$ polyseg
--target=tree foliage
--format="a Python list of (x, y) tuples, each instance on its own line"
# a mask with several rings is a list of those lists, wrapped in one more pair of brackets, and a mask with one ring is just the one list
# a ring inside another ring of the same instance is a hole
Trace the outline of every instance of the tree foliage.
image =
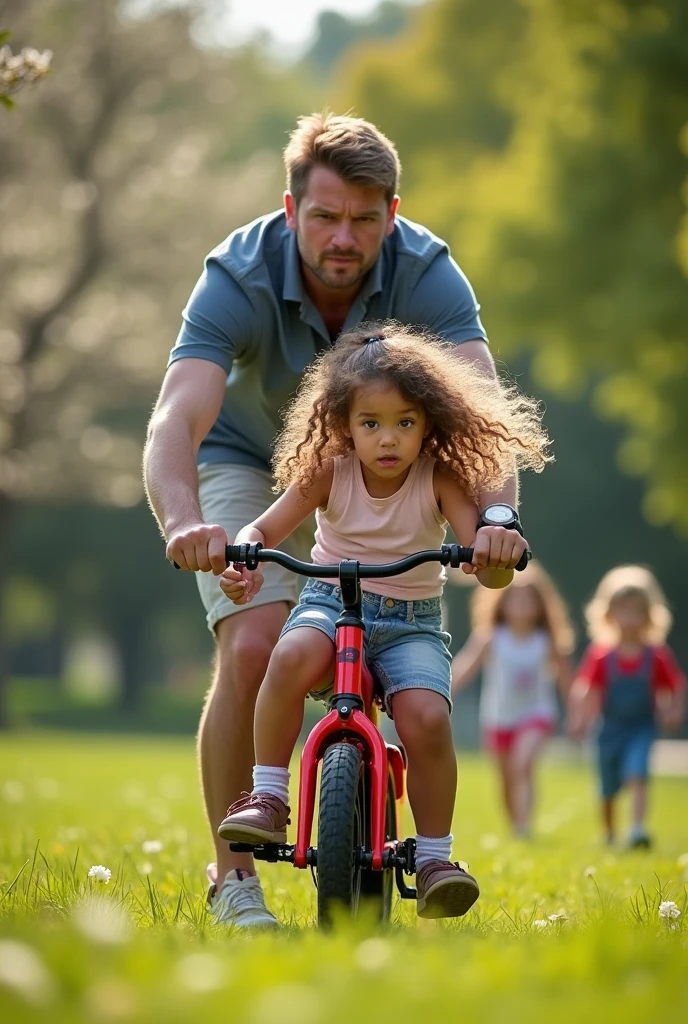
[(688, 535), (688, 474), (684, 453), (688, 432), (688, 338), (688, 219), (686, 215), (688, 134), (688, 7), (680, 0), (666, 0), (653, 6), (638, 0), (578, 0), (562, 5), (543, 0), (441, 0), (417, 11), (413, 27), (401, 40), (363, 51), (342, 77), (342, 96), (384, 127), (398, 143), (404, 160), (404, 209), (449, 237), (479, 290), (497, 348), (506, 355), (530, 350), (537, 380), (562, 394), (580, 394), (591, 383), (593, 408), (599, 415), (621, 421), (626, 429), (617, 455), (624, 471), (646, 477), (644, 511), (651, 523), (668, 523)]
[[(117, 0), (51, 0), (9, 5), (13, 41), (51, 47), (55, 54), (52, 74), (7, 117), (0, 120), (0, 352), (0, 588), (6, 579), (9, 533), (22, 503), (84, 500), (125, 509), (142, 501), (140, 455), (146, 420), (180, 323), (180, 314), (207, 252), (235, 227), (279, 204), (282, 180), (278, 148), (300, 105), (298, 75), (280, 82), (250, 47), (235, 54), (198, 49), (190, 35), (192, 9), (154, 7), (147, 18), (130, 16)], [(136, 565), (131, 564), (132, 596), (127, 611), (145, 621), (143, 590), (134, 585)]]

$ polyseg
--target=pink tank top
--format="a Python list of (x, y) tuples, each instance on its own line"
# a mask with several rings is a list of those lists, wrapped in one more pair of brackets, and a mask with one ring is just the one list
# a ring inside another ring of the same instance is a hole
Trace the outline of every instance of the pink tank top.
[[(326, 510), (318, 509), (316, 513), (317, 527), (311, 557), (315, 564), (335, 563), (347, 558), (374, 564), (394, 561), (420, 550), (440, 547), (445, 540), (447, 524), (438, 507), (433, 490), (434, 458), (416, 458), (403, 485), (394, 495), (384, 498), (371, 497), (366, 489), (358, 456), (352, 452), (334, 460), (333, 481)], [(445, 569), (438, 563), (428, 563), (396, 577), (361, 581), (365, 591), (402, 600), (417, 600), (440, 596), (446, 577)]]

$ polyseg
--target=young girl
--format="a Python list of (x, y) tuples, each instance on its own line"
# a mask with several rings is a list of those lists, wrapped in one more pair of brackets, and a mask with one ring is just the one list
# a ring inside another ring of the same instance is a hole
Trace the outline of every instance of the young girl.
[(452, 665), (452, 690), (457, 692), (471, 682), (481, 668), (483, 672), (480, 708), (480, 719), (486, 747), (496, 760), (500, 775), (503, 800), (507, 816), (517, 835), (527, 838), (531, 833), (534, 799), (534, 768), (548, 736), (553, 732), (557, 716), (555, 683), (566, 699), (573, 675), (569, 657), (573, 644), (573, 633), (564, 604), (551, 579), (539, 565), (531, 562), (506, 591), (478, 590), (472, 600), (472, 634)]
[[(448, 522), (464, 546), (476, 539), (478, 487), (486, 481), (498, 487), (518, 465), (542, 469), (548, 445), (533, 402), (500, 385), (455, 356), (453, 346), (390, 324), (347, 333), (309, 369), (277, 445), (274, 465), (278, 486), (286, 491), (262, 516), (239, 532), (236, 543), (258, 541), (275, 548), (315, 509), (317, 524), (312, 560), (322, 565), (347, 558), (382, 564), (443, 543)], [(416, 825), (418, 912), (423, 917), (457, 916), (466, 912), (480, 894), (476, 880), (451, 861), (451, 825), (456, 791), (456, 762), (450, 726), (450, 637), (440, 627), (440, 598), (446, 574), (438, 563), (421, 566), (396, 578), (362, 581), (367, 660), (383, 691), (386, 710), (392, 715), (408, 756), (408, 794)], [(335, 625), (341, 606), (337, 582), (308, 581), (273, 653), (256, 705), (254, 791), (231, 806), (218, 834), (231, 841), (285, 842), (288, 819), (288, 767), (302, 724), (305, 697), (310, 692), (326, 700), (332, 689)], [(221, 588), (235, 604), (250, 601), (262, 584), (261, 573), (226, 569)], [(504, 586), (512, 579), (513, 570), (486, 569), (476, 574), (486, 586)], [(515, 535), (508, 533), (509, 551)]]
[(623, 785), (628, 785), (632, 794), (632, 825), (628, 840), (631, 847), (649, 847), (650, 839), (645, 826), (649, 758), (657, 722), (668, 729), (678, 728), (683, 717), (685, 680), (665, 639), (671, 627), (672, 618), (659, 583), (650, 571), (641, 566), (628, 565), (615, 568), (603, 577), (585, 613), (592, 643), (586, 653), (571, 692), (569, 728), (574, 737), (582, 736), (593, 719), (600, 719), (597, 740), (603, 823), (607, 842), (612, 843), (615, 837), (614, 820), (615, 799)]

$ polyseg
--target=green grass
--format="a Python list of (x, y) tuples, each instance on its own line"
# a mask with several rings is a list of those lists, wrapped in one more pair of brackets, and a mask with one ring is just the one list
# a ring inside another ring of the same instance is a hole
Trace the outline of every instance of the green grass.
[[(489, 764), (478, 758), (460, 756), (460, 792), (454, 825), (455, 855), (469, 861), (482, 886), (482, 899), (464, 920), (442, 924), (417, 921), (412, 903), (398, 904), (390, 930), (375, 934), (363, 920), (324, 937), (314, 929), (315, 896), (310, 875), (281, 864), (262, 869), (268, 901), (286, 926), (280, 934), (244, 936), (215, 928), (206, 915), (204, 867), (211, 850), (200, 804), (192, 742), (185, 740), (37, 735), (4, 738), (0, 750), (0, 1019), (13, 1024), (28, 1022), (222, 1022), (301, 1024), (405, 1020), (422, 1013), (424, 1020), (563, 1022), (676, 1022), (688, 1019), (687, 827), (688, 785), (685, 780), (657, 779), (653, 788), (652, 826), (658, 840), (652, 853), (611, 852), (598, 844), (592, 779), (586, 767), (548, 763), (543, 767), (537, 840), (526, 844), (508, 838), (501, 819)], [(658, 917), (659, 902), (674, 899), (683, 913), (671, 922)], [(99, 863), (113, 870), (108, 885), (87, 879), (88, 868)], [(160, 852), (144, 852), (143, 844), (154, 839), (164, 844)]]

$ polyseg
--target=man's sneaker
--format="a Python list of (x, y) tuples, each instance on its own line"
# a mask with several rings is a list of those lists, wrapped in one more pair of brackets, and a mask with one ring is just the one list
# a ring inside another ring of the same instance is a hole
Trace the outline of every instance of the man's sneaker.
[(432, 919), (463, 916), (478, 899), (480, 892), (477, 880), (458, 865), (448, 861), (434, 860), (423, 865), (417, 872), (416, 878), (417, 896), (417, 911), (419, 917)]
[(232, 925), (238, 928), (279, 928), (279, 923), (266, 907), (260, 880), (257, 876), (240, 869), (233, 870), (227, 873), (219, 891), (217, 887), (217, 864), (210, 864), (207, 870), (208, 878), (211, 883), (208, 895), (210, 913), (218, 924)]
[(290, 808), (278, 798), (270, 794), (261, 793), (253, 795), (247, 794), (231, 805), (225, 818), (218, 828), (218, 835), (227, 841), (253, 844), (270, 843), (286, 843), (286, 826), (290, 823), (289, 816)]

